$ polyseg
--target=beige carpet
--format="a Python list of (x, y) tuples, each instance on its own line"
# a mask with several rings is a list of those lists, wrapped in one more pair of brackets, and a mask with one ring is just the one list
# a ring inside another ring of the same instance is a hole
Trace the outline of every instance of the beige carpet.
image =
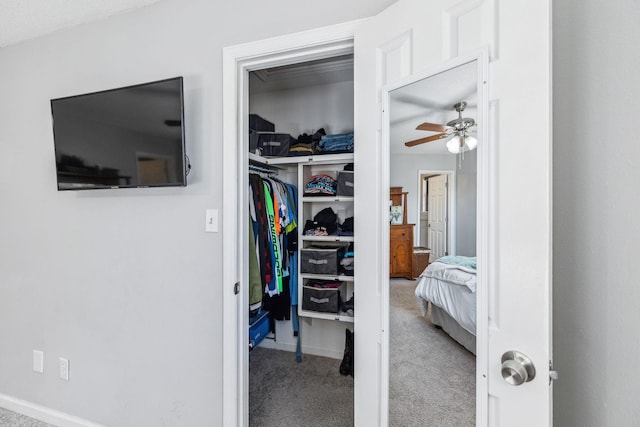
[[(389, 414), (389, 426), (394, 427), (430, 426), (447, 427), (475, 426), (475, 357), (440, 330), (431, 325), (427, 318), (421, 316), (413, 293), (417, 282), (394, 278), (390, 285), (390, 362), (391, 366)], [(345, 427), (353, 425), (353, 379), (338, 374), (339, 360), (306, 355), (302, 363), (296, 364), (294, 353), (257, 348), (250, 353), (250, 425), (258, 427), (282, 426)]]
[(417, 282), (395, 278), (390, 285), (390, 345), (389, 426), (400, 427), (425, 426), (452, 427), (475, 426), (475, 356), (430, 323), (427, 317), (422, 316), (418, 307), (414, 293)]
[(329, 427), (352, 426), (354, 422), (353, 411), (353, 377), (339, 375), (340, 360), (304, 354), (302, 362), (296, 363), (294, 353), (257, 347), (250, 352), (249, 393), (249, 425), (257, 427), (316, 427), (325, 426)]

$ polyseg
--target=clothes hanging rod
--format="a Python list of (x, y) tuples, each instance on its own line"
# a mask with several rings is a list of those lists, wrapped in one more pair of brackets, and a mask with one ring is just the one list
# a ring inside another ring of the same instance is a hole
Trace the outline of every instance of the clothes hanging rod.
[(266, 167), (261, 166), (253, 164), (249, 164), (248, 167), (250, 171), (259, 172), (257, 173), (274, 174), (278, 174), (278, 169), (277, 169)]

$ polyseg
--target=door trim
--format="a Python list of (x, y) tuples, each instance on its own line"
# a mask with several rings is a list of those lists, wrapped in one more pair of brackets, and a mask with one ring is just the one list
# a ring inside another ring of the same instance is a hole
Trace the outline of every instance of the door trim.
[[(421, 175), (447, 175), (448, 179), (447, 199), (447, 252), (451, 254), (456, 254), (456, 234), (454, 225), (456, 224), (456, 200), (455, 196), (456, 192), (456, 174), (454, 169), (427, 169), (418, 171), (418, 189), (420, 189), (422, 184), (421, 179)], [(417, 209), (418, 221), (416, 221), (416, 243), (419, 243), (420, 225), (419, 219), (421, 214), (420, 203), (418, 203)]]
[[(489, 262), (488, 257), (496, 251), (491, 252), (489, 223), (495, 192), (495, 179), (497, 154), (489, 135), (489, 53), (487, 47), (471, 54), (461, 56), (414, 74), (382, 88), (382, 98), (381, 173), (381, 187), (385, 192), (390, 186), (390, 92), (407, 85), (470, 62), (477, 61), (478, 126), (477, 131), (478, 139), (484, 143), (478, 144), (477, 177), (477, 279), (476, 384), (476, 427), (487, 427), (489, 410), (488, 379), (488, 333), (488, 300), (487, 285), (491, 267), (498, 265), (495, 257)], [(380, 417), (383, 425), (388, 425), (389, 401), (389, 333), (382, 333), (381, 348), (380, 382), (381, 386)], [(385, 331), (389, 331), (389, 286), (382, 286), (382, 317), (382, 323)], [(380, 227), (383, 241), (389, 241), (388, 217), (381, 220)], [(389, 253), (388, 244), (382, 246), (381, 260), (388, 259)], [(379, 206), (382, 211), (389, 207)], [(386, 197), (381, 197), (381, 201), (386, 201)]]
[[(223, 361), (222, 366), (223, 400), (222, 426), (248, 426), (248, 317), (243, 307), (248, 307), (248, 261), (247, 222), (248, 214), (248, 126), (248, 81), (249, 71), (352, 53), (355, 27), (366, 19), (224, 48), (223, 55), (223, 204), (222, 212), (223, 276), (222, 286), (223, 308)], [(240, 293), (236, 295), (233, 288), (236, 282), (240, 283)]]

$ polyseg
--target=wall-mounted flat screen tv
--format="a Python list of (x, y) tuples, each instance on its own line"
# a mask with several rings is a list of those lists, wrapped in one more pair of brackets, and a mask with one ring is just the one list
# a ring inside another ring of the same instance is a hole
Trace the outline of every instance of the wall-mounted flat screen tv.
[(58, 190), (71, 190), (144, 187), (186, 186), (186, 155), (185, 157), (183, 82), (182, 76), (165, 80), (51, 100)]

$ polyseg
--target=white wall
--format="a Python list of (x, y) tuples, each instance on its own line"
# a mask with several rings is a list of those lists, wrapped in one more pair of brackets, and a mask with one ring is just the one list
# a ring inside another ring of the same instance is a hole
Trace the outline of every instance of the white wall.
[[(295, 139), (302, 133), (312, 134), (321, 128), (328, 134), (344, 133), (353, 131), (354, 104), (353, 91), (353, 81), (320, 85), (309, 86), (287, 91), (251, 94), (250, 99), (250, 112), (255, 113), (274, 123), (276, 132), (290, 133)], [(367, 142), (355, 141), (356, 146), (360, 147)]]
[[(222, 167), (222, 47), (230, 45), (377, 14), (390, 0), (347, 3), (335, 0), (307, 4), (290, 0), (274, 3), (256, 1), (212, 2), (204, 0), (166, 1), (89, 25), (80, 26), (0, 50), (0, 198), (2, 205), (0, 212), (0, 393), (111, 426), (213, 426), (221, 424), (222, 370), (221, 289), (221, 234), (204, 234), (204, 209), (220, 208)], [(188, 188), (111, 190), (87, 192), (57, 192), (49, 99), (164, 78), (182, 74), (185, 79), (187, 150), (193, 166)], [(57, 379), (57, 358), (66, 356), (72, 365), (69, 383)], [(32, 349), (45, 351), (45, 374), (36, 374), (31, 369)]]
[(464, 153), (464, 159), (461, 164), (461, 167), (456, 170), (456, 255), (469, 256), (476, 256), (476, 252), (477, 232), (476, 233), (477, 219), (477, 150), (475, 150)]
[[(476, 151), (465, 153), (465, 159), (462, 163), (462, 168), (458, 168), (456, 155), (414, 155), (392, 154), (390, 158), (390, 186), (402, 186), (404, 191), (408, 191), (407, 200), (408, 212), (407, 210), (408, 223), (415, 224), (419, 223), (418, 212), (419, 193), (418, 182), (418, 171), (423, 170), (454, 170), (456, 174), (456, 255), (475, 256), (476, 234), (476, 170), (477, 158)], [(416, 229), (415, 241), (417, 246), (418, 238)]]
[(632, 0), (620, 0), (604, 3), (568, 0), (554, 3), (554, 117), (554, 249), (553, 290), (554, 306), (554, 359), (560, 378), (555, 384), (554, 399), (555, 425), (592, 427), (640, 425), (640, 384), (635, 362), (640, 359), (639, 325), (640, 277), (637, 262), (640, 223), (637, 216), (640, 206), (640, 179), (637, 107), (640, 96), (640, 52), (637, 42), (640, 38), (640, 3)]
[(407, 221), (411, 224), (416, 224), (420, 221), (417, 216), (418, 210), (419, 191), (418, 184), (418, 170), (454, 170), (456, 167), (456, 157), (452, 155), (421, 155), (399, 154), (393, 153), (390, 158), (390, 186), (395, 187), (403, 187), (403, 191), (407, 191)]

